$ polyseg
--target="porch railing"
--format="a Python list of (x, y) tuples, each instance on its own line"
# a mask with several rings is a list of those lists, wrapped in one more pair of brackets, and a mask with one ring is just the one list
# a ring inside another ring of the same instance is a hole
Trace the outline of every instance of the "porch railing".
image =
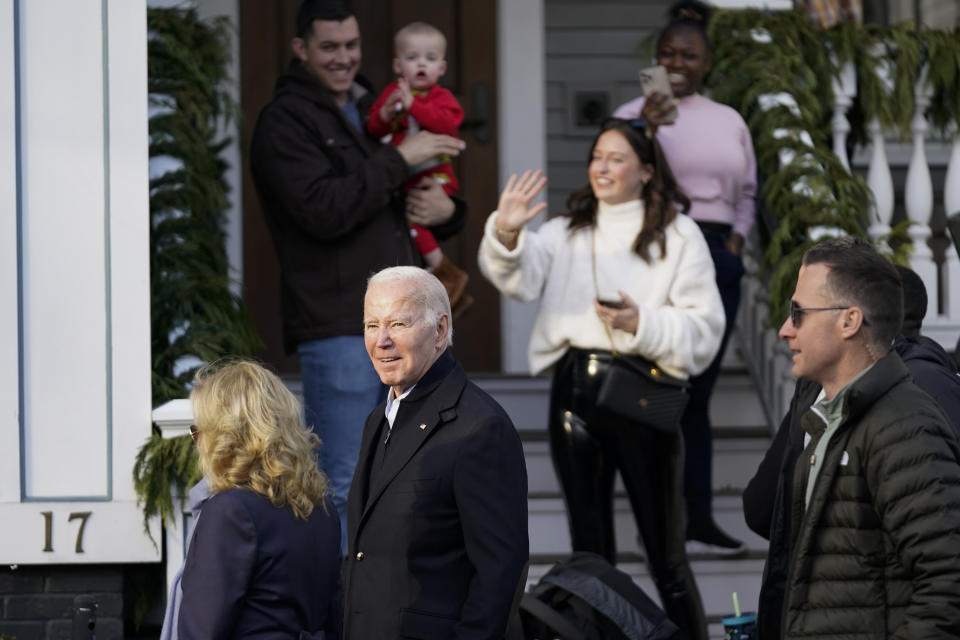
[[(960, 132), (954, 129), (951, 141), (945, 144), (928, 138), (929, 126), (924, 114), (931, 101), (922, 73), (915, 89), (916, 109), (911, 122), (911, 142), (908, 149), (887, 141), (896, 139), (874, 119), (866, 126), (871, 140), (867, 148), (854, 154), (854, 168), (866, 166), (866, 180), (875, 198), (867, 234), (877, 243), (889, 233), (897, 203), (889, 151), (892, 147), (902, 159), (904, 152), (910, 153), (901, 203), (911, 224), (908, 232), (913, 249), (909, 263), (926, 284), (929, 303), (922, 331), (949, 351), (953, 350), (960, 333), (960, 258), (948, 228), (932, 228), (931, 223), (938, 205), (930, 159), (937, 172), (947, 166), (941, 186), (943, 212), (947, 216), (960, 213)], [(789, 405), (795, 382), (791, 374), (791, 355), (784, 342), (777, 337), (777, 329), (784, 318), (769, 319), (769, 293), (760, 268), (762, 257), (756, 242), (744, 256), (748, 275), (744, 282), (743, 298), (738, 317), (738, 326), (745, 358), (752, 372), (771, 427), (776, 428)], [(834, 152), (847, 169), (851, 170), (846, 154), (846, 139), (851, 127), (846, 115), (857, 93), (855, 68), (847, 63), (833, 84), (834, 100), (831, 126)], [(930, 241), (935, 236), (943, 249), (943, 260), (936, 260)], [(784, 100), (783, 95), (767, 98), (773, 102)], [(780, 158), (781, 165), (791, 162), (793, 157)]]

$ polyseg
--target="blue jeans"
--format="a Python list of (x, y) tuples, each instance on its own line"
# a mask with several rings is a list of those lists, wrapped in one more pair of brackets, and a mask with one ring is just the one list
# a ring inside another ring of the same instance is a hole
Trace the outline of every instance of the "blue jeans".
[(305, 422), (321, 440), (319, 465), (329, 478), (334, 493), (332, 501), (340, 517), (341, 533), (341, 553), (346, 554), (346, 506), (348, 494), (359, 452), (365, 420), (373, 409), (386, 398), (387, 389), (380, 381), (366, 352), (362, 336), (340, 336), (332, 338), (302, 342), (296, 346), (302, 373)]
[(709, 511), (712, 506), (712, 434), (709, 416), (709, 404), (714, 386), (720, 373), (721, 363), (734, 326), (741, 296), (740, 284), (744, 271), (741, 258), (731, 253), (725, 246), (730, 234), (704, 230), (704, 236), (709, 247), (716, 271), (716, 279), (726, 318), (726, 326), (719, 351), (710, 365), (703, 373), (690, 379), (690, 397), (681, 423), (685, 447), (685, 459), (684, 490), (688, 511), (703, 510)]

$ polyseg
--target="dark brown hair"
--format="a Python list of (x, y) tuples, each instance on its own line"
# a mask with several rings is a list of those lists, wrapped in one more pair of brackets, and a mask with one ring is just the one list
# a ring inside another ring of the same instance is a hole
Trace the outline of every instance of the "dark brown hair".
[(861, 309), (865, 321), (863, 330), (869, 341), (886, 349), (900, 330), (903, 318), (903, 295), (900, 275), (891, 263), (877, 252), (869, 242), (860, 238), (846, 236), (825, 240), (809, 249), (803, 257), (803, 265), (824, 264), (829, 270), (826, 279), (828, 291), (834, 299), (830, 303), (856, 306)]
[(355, 15), (341, 0), (304, 0), (299, 7), (295, 22), (296, 36), (308, 41), (313, 33), (313, 23), (317, 20), (335, 22), (342, 22)]
[[(601, 135), (609, 131), (616, 131), (625, 137), (642, 164), (653, 166), (652, 176), (641, 189), (641, 199), (644, 204), (644, 218), (642, 227), (633, 244), (633, 251), (646, 262), (651, 262), (650, 245), (655, 242), (659, 244), (661, 259), (666, 256), (666, 242), (665, 229), (677, 216), (679, 204), (685, 214), (690, 208), (689, 199), (682, 193), (655, 137), (647, 137), (644, 123), (639, 120), (626, 120), (611, 118), (604, 122), (599, 133), (591, 145), (588, 163), (592, 160), (593, 152)], [(567, 201), (567, 215), (571, 218), (567, 228), (572, 231), (586, 227), (591, 227), (595, 224), (598, 202), (589, 184), (570, 195)]]

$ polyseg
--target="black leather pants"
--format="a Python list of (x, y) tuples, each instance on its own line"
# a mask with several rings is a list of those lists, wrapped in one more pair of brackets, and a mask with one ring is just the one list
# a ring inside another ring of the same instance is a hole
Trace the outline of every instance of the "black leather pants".
[(594, 400), (611, 359), (609, 352), (570, 349), (559, 363), (553, 378), (550, 399), (549, 434), (552, 459), (564, 492), (574, 550), (598, 553), (614, 564), (616, 555), (613, 515), (613, 491), (615, 471), (620, 471), (646, 553), (648, 566), (668, 617), (692, 640), (707, 640), (707, 630), (702, 604), (685, 552), (686, 516), (683, 495), (683, 445), (680, 433), (663, 434), (597, 408)]

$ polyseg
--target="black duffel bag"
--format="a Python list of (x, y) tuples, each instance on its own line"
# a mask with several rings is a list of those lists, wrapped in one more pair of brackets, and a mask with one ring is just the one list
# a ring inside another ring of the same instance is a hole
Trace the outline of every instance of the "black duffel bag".
[(679, 631), (658, 605), (625, 573), (615, 568), (601, 556), (587, 552), (576, 552), (568, 559), (556, 564), (522, 599), (520, 605), (520, 620), (523, 635), (510, 635), (511, 640), (521, 637), (525, 640), (662, 640), (673, 639)]

